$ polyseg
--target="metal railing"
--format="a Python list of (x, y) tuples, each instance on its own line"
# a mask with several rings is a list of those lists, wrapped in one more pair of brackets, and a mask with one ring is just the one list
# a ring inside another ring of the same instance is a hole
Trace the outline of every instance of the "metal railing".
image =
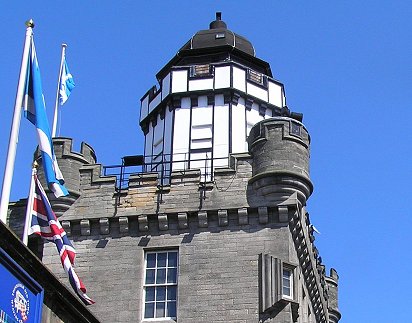
[(118, 193), (128, 188), (129, 177), (132, 175), (137, 175), (145, 173), (158, 173), (158, 186), (163, 187), (161, 186), (169, 185), (172, 171), (180, 171), (184, 172), (196, 169), (200, 170), (201, 174), (201, 183), (213, 181), (213, 169), (216, 167), (221, 167), (228, 166), (228, 157), (213, 158), (209, 158), (207, 152), (205, 158), (189, 158), (189, 153), (182, 153), (178, 154), (162, 154), (150, 156), (144, 156), (140, 155), (132, 156), (126, 156), (122, 158), (122, 164), (118, 165), (103, 166), (103, 176), (116, 176), (116, 189)]

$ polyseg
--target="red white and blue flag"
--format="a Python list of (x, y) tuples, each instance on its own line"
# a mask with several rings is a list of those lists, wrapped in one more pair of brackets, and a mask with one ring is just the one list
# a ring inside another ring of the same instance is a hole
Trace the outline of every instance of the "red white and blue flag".
[(61, 225), (52, 209), (46, 194), (40, 182), (34, 173), (35, 188), (32, 200), (31, 224), (28, 233), (29, 235), (34, 233), (46, 239), (55, 243), (60, 256), (62, 265), (69, 278), (70, 284), (83, 302), (88, 305), (96, 303), (86, 295), (86, 289), (83, 283), (75, 272), (73, 267), (76, 253), (74, 248), (67, 236), (65, 231)]

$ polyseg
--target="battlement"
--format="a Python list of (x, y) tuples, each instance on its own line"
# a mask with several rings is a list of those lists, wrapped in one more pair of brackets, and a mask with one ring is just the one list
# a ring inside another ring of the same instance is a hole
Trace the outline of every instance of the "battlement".
[[(94, 164), (97, 162), (96, 155), (92, 147), (83, 141), (81, 145), (80, 153), (74, 151), (73, 146), (73, 142), (71, 138), (57, 137), (59, 138), (53, 138), (53, 145), (56, 157), (58, 161), (60, 169), (65, 179), (65, 185), (69, 192), (69, 195), (58, 199), (54, 198), (54, 196), (49, 194), (50, 201), (57, 216), (59, 216), (69, 209), (69, 208), (80, 195), (80, 176), (79, 169), (85, 165)], [(43, 167), (41, 167), (41, 155), (39, 149), (37, 149), (34, 154), (34, 159), (38, 161), (39, 165), (38, 170), (38, 176), (44, 187), (48, 186), (45, 184)]]

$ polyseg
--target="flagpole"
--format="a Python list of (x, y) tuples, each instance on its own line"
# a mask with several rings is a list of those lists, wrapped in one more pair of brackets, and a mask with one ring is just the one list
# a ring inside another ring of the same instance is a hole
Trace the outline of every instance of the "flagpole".
[(62, 46), (61, 59), (59, 73), (57, 89), (56, 93), (55, 106), (53, 122), (52, 131), (52, 137), (53, 139), (56, 135), (56, 133), (58, 114), (58, 103), (60, 87), (62, 73), (64, 58), (65, 54), (65, 50), (67, 46), (67, 44), (63, 43)]
[(35, 187), (35, 176), (37, 173), (38, 162), (34, 161), (32, 167), (31, 179), (30, 184), (30, 188), (27, 203), (25, 222), (22, 241), (26, 247), (28, 244), (28, 232), (31, 225), (31, 221), (33, 208), (34, 197)]
[(32, 19), (26, 22), (26, 33), (23, 52), (20, 72), (16, 96), (13, 119), (10, 134), (7, 157), (3, 180), (1, 197), (0, 208), (0, 221), (6, 224), (8, 207), (9, 203), (12, 179), (14, 168), (18, 139), (19, 130), (21, 118), (21, 113), (27, 70), (30, 45), (33, 33), (34, 23)]

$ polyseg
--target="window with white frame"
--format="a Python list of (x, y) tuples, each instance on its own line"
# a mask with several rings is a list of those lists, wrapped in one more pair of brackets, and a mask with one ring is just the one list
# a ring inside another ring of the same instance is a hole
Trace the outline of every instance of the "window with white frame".
[(177, 299), (177, 282), (178, 260), (178, 252), (175, 250), (169, 250), (167, 251), (148, 251), (145, 255), (145, 269), (144, 292), (144, 319), (165, 318), (176, 319)]
[(259, 257), (260, 283), (260, 309), (262, 313), (275, 307), (278, 302), (282, 303), (287, 302), (298, 303), (297, 297), (298, 293), (296, 288), (297, 286), (296, 265), (284, 262), (280, 259), (272, 256), (269, 254), (260, 254)]
[(293, 273), (292, 269), (286, 268), (288, 267), (283, 267), (282, 276), (282, 296), (289, 299), (293, 299)]

